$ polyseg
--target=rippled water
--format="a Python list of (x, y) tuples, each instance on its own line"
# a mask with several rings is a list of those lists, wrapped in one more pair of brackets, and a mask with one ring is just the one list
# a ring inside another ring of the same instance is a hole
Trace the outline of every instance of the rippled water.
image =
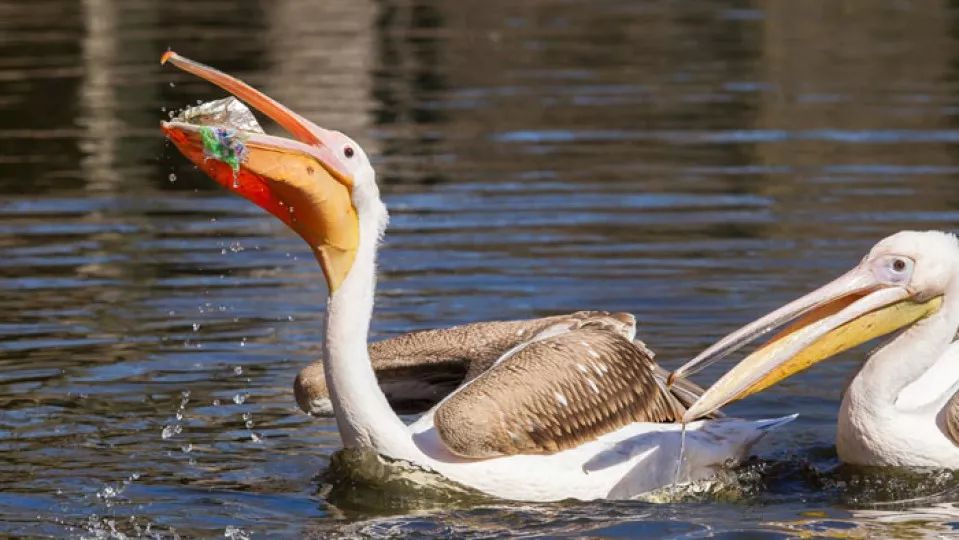
[(640, 321), (640, 334), (672, 368), (732, 329), (848, 268), (875, 240), (902, 228), (954, 229), (959, 221), (959, 12), (944, 2), (516, 2), (368, 1), (186, 2), (33, 0), (0, 2), (0, 382), (0, 534), (108, 535), (373, 535), (691, 537), (755, 532), (757, 537), (822, 534), (855, 536), (951, 533), (959, 526), (956, 484), (951, 474), (908, 474), (837, 467), (832, 441), (840, 390), (866, 351), (858, 350), (730, 408), (736, 416), (802, 414), (756, 449), (759, 457), (738, 472), (735, 489), (674, 503), (504, 504), (487, 501), (428, 502), (381, 487), (330, 486), (329, 459), (340, 443), (332, 422), (309, 419), (296, 410), (290, 384), (299, 368), (320, 355), (325, 286), (304, 244), (255, 207), (222, 191), (162, 142), (156, 123), (170, 110), (223, 95), (205, 83), (157, 65), (167, 47), (240, 75), (321, 124), (351, 133), (373, 154), (392, 221), (382, 254), (374, 337), (483, 319), (520, 318), (588, 308), (633, 311)]

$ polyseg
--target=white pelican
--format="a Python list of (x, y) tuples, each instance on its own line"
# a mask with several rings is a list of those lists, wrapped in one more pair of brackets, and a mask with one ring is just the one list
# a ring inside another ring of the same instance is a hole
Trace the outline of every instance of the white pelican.
[(954, 342), (959, 324), (959, 245), (954, 235), (936, 231), (904, 231), (881, 240), (855, 268), (823, 287), (726, 336), (674, 373), (674, 377), (684, 377), (731, 353), (766, 332), (796, 319), (796, 321), (721, 377), (684, 415), (686, 422), (728, 403), (759, 391), (814, 364), (864, 342), (905, 327), (902, 332), (875, 350), (860, 368), (843, 395), (838, 417), (837, 450), (841, 461), (861, 465), (959, 468), (959, 345)]
[[(169, 52), (161, 59), (218, 85), (281, 124), (296, 140), (249, 131), (177, 121), (161, 123), (163, 131), (185, 156), (221, 184), (271, 212), (309, 242), (329, 285), (323, 367), (341, 439), (346, 447), (371, 450), (385, 457), (433, 471), (452, 481), (500, 498), (534, 501), (631, 497), (670, 484), (676, 476), (681, 427), (676, 421), (686, 410), (682, 400), (666, 389), (648, 352), (617, 331), (590, 324), (574, 329), (554, 323), (503, 354), (490, 368), (464, 385), (412, 424), (406, 426), (391, 408), (379, 386), (368, 353), (367, 336), (374, 298), (376, 250), (387, 222), (387, 211), (380, 199), (373, 169), (361, 147), (341, 133), (325, 130), (231, 76)], [(732, 419), (698, 420), (688, 424), (685, 457), (677, 479), (686, 481), (710, 477), (718, 467), (738, 459), (769, 429), (793, 418), (759, 421)]]

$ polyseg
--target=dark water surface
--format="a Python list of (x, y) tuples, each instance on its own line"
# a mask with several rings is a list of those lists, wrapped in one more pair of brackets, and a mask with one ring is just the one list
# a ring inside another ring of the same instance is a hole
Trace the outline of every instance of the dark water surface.
[(374, 157), (392, 220), (381, 260), (374, 337), (483, 319), (521, 318), (588, 308), (633, 311), (640, 321), (640, 334), (672, 368), (732, 329), (849, 268), (877, 239), (903, 228), (955, 229), (959, 217), (959, 11), (949, 2), (779, 1), (762, 2), (486, 1), (482, 3), (330, 0), (300, 1), (0, 0), (0, 435), (0, 534), (118, 536), (368, 535), (694, 537), (754, 532), (756, 538), (802, 535), (934, 535), (959, 529), (958, 491), (950, 475), (913, 475), (837, 468), (832, 437), (841, 388), (868, 349), (861, 348), (730, 408), (731, 414), (757, 417), (801, 412), (801, 417), (756, 448), (760, 458), (741, 470), (739, 495), (706, 496), (682, 503), (478, 504), (392, 506), (395, 494), (359, 487), (345, 495), (326, 489), (323, 474), (340, 443), (332, 422), (308, 419), (294, 405), (290, 383), (298, 369), (321, 354), (325, 285), (304, 245), (269, 216), (213, 185), (160, 139), (158, 121), (175, 108), (223, 95), (207, 84), (157, 64), (167, 46), (243, 77), (319, 123), (354, 135)]

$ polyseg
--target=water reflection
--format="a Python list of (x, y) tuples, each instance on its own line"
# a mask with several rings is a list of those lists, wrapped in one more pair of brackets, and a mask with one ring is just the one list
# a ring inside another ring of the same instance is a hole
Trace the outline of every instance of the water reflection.
[(0, 309), (7, 315), (0, 323), (0, 531), (28, 535), (86, 531), (204, 535), (230, 533), (476, 535), (503, 533), (657, 537), (747, 531), (772, 537), (794, 534), (900, 534), (884, 502), (920, 516), (909, 531), (939, 533), (956, 523), (946, 500), (926, 497), (954, 489), (935, 478), (904, 484), (882, 473), (865, 483), (891, 490), (857, 492), (841, 471), (834, 473), (833, 430), (840, 389), (863, 353), (855, 352), (733, 407), (732, 414), (772, 416), (799, 411), (801, 419), (756, 450), (765, 458), (741, 474), (755, 479), (755, 499), (658, 505), (613, 503), (441, 508), (398, 518), (385, 508), (357, 512), (321, 491), (330, 455), (340, 445), (333, 425), (298, 415), (289, 387), (296, 370), (320, 354), (324, 287), (301, 243), (259, 211), (223, 193), (162, 144), (155, 124), (173, 108), (222, 95), (204, 82), (158, 67), (157, 57), (168, 46), (250, 80), (315, 120), (355, 135), (373, 154), (393, 220), (383, 252), (374, 336), (483, 319), (523, 317), (587, 308), (634, 311), (643, 336), (668, 366), (687, 358), (727, 331), (845, 270), (877, 239), (901, 228), (955, 228), (959, 218), (956, 178), (956, 11), (950, 3), (794, 2), (508, 2), (497, 0), (474, 6), (428, 0), (282, 2), (45, 0), (0, 5)]

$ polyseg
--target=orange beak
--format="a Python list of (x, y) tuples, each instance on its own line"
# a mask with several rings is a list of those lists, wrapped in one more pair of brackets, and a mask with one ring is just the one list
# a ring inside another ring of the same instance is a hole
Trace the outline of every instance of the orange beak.
[(353, 176), (344, 162), (337, 157), (337, 139), (334, 133), (319, 127), (262, 93), (236, 78), (168, 51), (161, 59), (217, 85), (271, 118), (292, 135), (295, 140), (222, 126), (179, 121), (161, 122), (162, 131), (181, 153), (217, 182), (270, 212), (299, 234), (311, 247), (326, 276), (331, 294), (339, 287), (352, 266), (358, 246), (359, 232), (357, 213), (352, 201)]

